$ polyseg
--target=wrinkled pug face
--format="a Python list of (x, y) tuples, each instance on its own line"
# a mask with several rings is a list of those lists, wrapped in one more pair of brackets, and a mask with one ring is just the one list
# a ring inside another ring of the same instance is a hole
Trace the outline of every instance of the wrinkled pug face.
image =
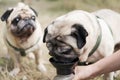
[(48, 26), (44, 31), (44, 35), (43, 42), (47, 44), (46, 45), (49, 51), (49, 54), (54, 57), (57, 61), (64, 62), (70, 62), (72, 61), (79, 56), (79, 50), (84, 46), (86, 42), (86, 38), (88, 35), (87, 31), (84, 29), (83, 25), (80, 24), (75, 21), (70, 17), (69, 16), (65, 17), (67, 16), (63, 16), (58, 18), (49, 25)]
[(30, 37), (35, 30), (36, 28), (36, 19), (37, 15), (35, 11), (35, 10), (28, 6), (22, 3), (19, 3), (17, 6), (8, 10), (2, 15), (1, 19), (2, 21), (6, 21), (7, 27), (10, 32), (16, 37), (20, 38), (20, 39), (24, 38), (28, 39), (26, 38)]

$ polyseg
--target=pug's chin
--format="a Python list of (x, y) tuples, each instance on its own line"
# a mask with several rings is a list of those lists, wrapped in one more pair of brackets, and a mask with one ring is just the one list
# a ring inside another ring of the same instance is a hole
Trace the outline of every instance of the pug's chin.
[(18, 32), (20, 33), (16, 32), (12, 32), (12, 34), (13, 36), (21, 41), (21, 43), (26, 42), (31, 35), (32, 35), (34, 31), (32, 32)]
[(21, 34), (20, 34), (13, 35), (19, 38), (28, 38), (33, 34), (31, 33), (26, 33), (28, 32)]
[(14, 26), (18, 28), (14, 28), (12, 29), (11, 27), (11, 32), (13, 36), (23, 41), (25, 41), (32, 35), (35, 30), (35, 27), (31, 24), (25, 24), (27, 25), (23, 26), (24, 27), (20, 29), (18, 26)]

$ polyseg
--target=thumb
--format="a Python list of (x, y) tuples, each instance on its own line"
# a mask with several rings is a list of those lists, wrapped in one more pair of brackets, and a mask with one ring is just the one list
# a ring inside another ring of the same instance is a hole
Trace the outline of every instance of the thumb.
[(79, 76), (76, 74), (72, 80), (79, 80)]
[(78, 71), (79, 73), (78, 69), (78, 65), (74, 70), (75, 74), (73, 79), (71, 80), (79, 80), (79, 78)]

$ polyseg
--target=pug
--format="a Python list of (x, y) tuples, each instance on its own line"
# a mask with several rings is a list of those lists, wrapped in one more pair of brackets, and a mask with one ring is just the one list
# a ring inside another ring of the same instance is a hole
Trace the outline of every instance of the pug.
[[(116, 45), (120, 43), (120, 25), (120, 14), (114, 11), (107, 9), (102, 9), (91, 13), (86, 11), (81, 10), (77, 10), (73, 11), (61, 16), (54, 20), (48, 25), (44, 31), (44, 33), (43, 42), (47, 44), (46, 45), (49, 51), (49, 54), (54, 57), (55, 57), (56, 60), (60, 62), (67, 62), (72, 61), (77, 57), (79, 57), (79, 61), (85, 65), (90, 64), (88, 63), (93, 63), (104, 57), (111, 55), (114, 51), (115, 44)], [(105, 76), (105, 80), (113, 80), (113, 73), (109, 73), (111, 74), (104, 74)]]
[(18, 3), (18, 5), (12, 8), (9, 8), (6, 12), (5, 11), (1, 17), (1, 20), (4, 22), (6, 22), (6, 27), (4, 27), (4, 40), (6, 45), (8, 49), (8, 52), (12, 58), (14, 62), (14, 68), (10, 73), (11, 76), (16, 76), (20, 71), (21, 61), (22, 55), (23, 57), (25, 56), (32, 52), (34, 53), (36, 59), (35, 59), (37, 66), (38, 64), (38, 69), (42, 71), (46, 71), (46, 69), (41, 61), (41, 58), (40, 58), (42, 55), (41, 51), (42, 39), (43, 34), (40, 23), (39, 22), (37, 18), (38, 18), (38, 14), (37, 13), (34, 9), (23, 3)]

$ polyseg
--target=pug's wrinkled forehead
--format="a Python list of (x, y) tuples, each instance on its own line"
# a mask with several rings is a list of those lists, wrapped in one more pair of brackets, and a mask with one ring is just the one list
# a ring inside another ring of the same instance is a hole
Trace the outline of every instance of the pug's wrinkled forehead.
[(76, 24), (77, 24), (78, 20), (76, 20), (72, 18), (71, 18), (69, 14), (68, 14), (61, 16), (56, 19), (50, 23), (47, 27), (45, 31), (47, 32), (46, 39), (47, 42), (47, 39), (53, 38), (59, 36), (64, 36), (72, 34), (70, 33), (76, 30), (75, 29), (74, 27), (73, 29), (73, 25)]
[[(65, 21), (66, 20), (58, 20), (60, 21), (56, 20), (52, 22), (46, 29), (48, 32), (46, 33), (48, 33), (46, 37), (46, 40), (49, 39), (61, 36), (68, 35), (71, 33), (71, 29), (70, 27), (69, 29), (70, 25), (66, 24)], [(68, 26), (69, 26), (69, 27), (68, 27)]]
[(18, 16), (19, 15), (22, 17), (27, 17), (28, 16), (29, 17), (33, 15), (35, 15), (36, 17), (36, 15), (32, 9), (27, 5), (26, 5), (23, 3), (18, 3), (18, 5), (17, 6), (13, 8), (13, 12), (11, 13), (8, 19), (10, 21), (14, 20), (12, 19)]
[(3, 21), (6, 21), (7, 23), (11, 23), (11, 21), (15, 18), (19, 16), (22, 18), (28, 17), (28, 18), (32, 16), (33, 16), (37, 17), (38, 15), (36, 11), (31, 7), (23, 3), (18, 3), (17, 6), (13, 7), (14, 8), (9, 8), (9, 9), (5, 11), (1, 17), (2, 22)]

